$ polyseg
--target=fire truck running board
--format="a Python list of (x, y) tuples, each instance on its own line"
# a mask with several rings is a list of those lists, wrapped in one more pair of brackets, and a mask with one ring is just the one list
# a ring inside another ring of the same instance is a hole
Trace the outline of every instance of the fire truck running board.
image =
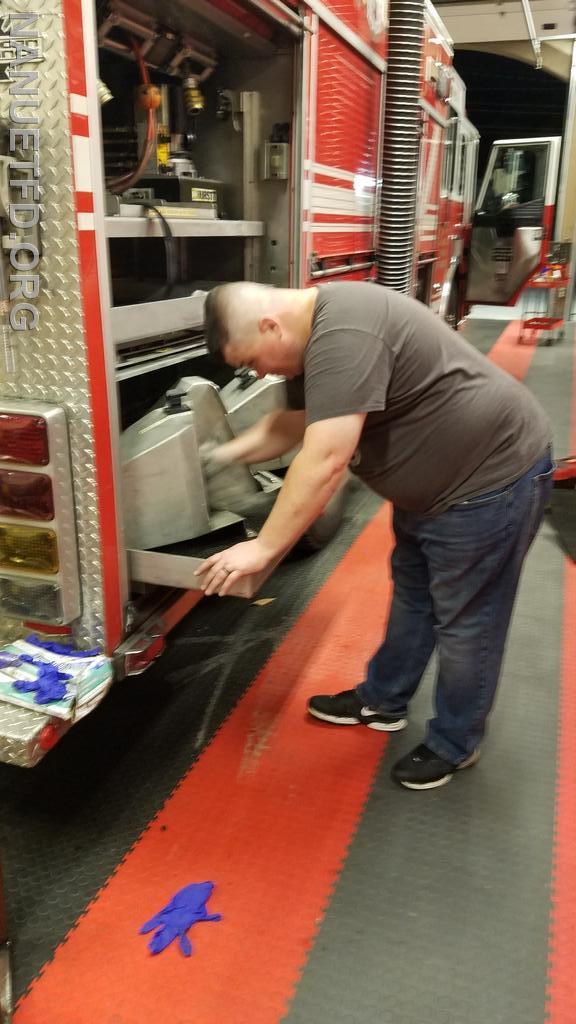
[(42, 759), (45, 754), (72, 725), (71, 720), (55, 719), (31, 709), (26, 709), (4, 702), (0, 702), (0, 761), (24, 767), (33, 767)]
[[(197, 556), (171, 552), (165, 548), (161, 551), (155, 550), (146, 551), (130, 549), (128, 552), (131, 577), (134, 581), (193, 591), (200, 591), (199, 578), (194, 574), (205, 559)], [(230, 595), (249, 599), (253, 597), (270, 573), (264, 572), (243, 579), (230, 591)], [(178, 551), (182, 552), (184, 545), (178, 544)]]

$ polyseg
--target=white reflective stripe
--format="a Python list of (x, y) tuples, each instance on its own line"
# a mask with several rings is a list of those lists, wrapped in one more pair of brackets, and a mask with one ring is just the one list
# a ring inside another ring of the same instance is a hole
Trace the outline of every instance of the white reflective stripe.
[(373, 235), (373, 226), (369, 224), (349, 223), (342, 223), (338, 224), (332, 223), (321, 223), (319, 222), (313, 223), (308, 222), (302, 225), (304, 231), (316, 233), (350, 233), (354, 232)]
[(302, 206), (303, 210), (309, 210), (311, 201), (311, 182), (309, 179), (305, 179), (302, 184)]
[(312, 166), (313, 171), (317, 174), (321, 174), (338, 179), (353, 182), (357, 176), (353, 173), (338, 168), (316, 163), (315, 162)]
[(421, 195), (421, 201), (420, 210), (428, 208), (429, 203), (429, 199), (433, 184), (435, 180), (439, 159), (440, 147), (434, 143), (440, 142), (440, 126), (434, 125), (432, 132), (432, 138), (429, 140), (432, 147), (429, 151), (426, 163), (424, 180)]
[(374, 213), (375, 198), (374, 193), (361, 194), (352, 189), (342, 187), (314, 184), (311, 190), (311, 209), (313, 213), (353, 215), (372, 217)]
[(435, 32), (440, 44), (449, 55), (453, 57), (453, 41), (445, 25), (437, 11), (430, 0), (425, 0), (425, 14), (428, 21), (434, 32)]
[(422, 98), (419, 99), (419, 104), (430, 116), (435, 121), (444, 128), (448, 128), (449, 121), (441, 116), (429, 102)]
[(92, 192), (92, 183), (90, 157), (90, 142), (89, 137), (73, 135), (72, 140), (74, 167), (75, 187), (77, 191)]
[(79, 230), (95, 230), (95, 223), (94, 214), (91, 212), (82, 212), (77, 214), (77, 221)]
[(81, 96), (80, 94), (70, 93), (70, 110), (72, 114), (88, 115), (88, 101), (86, 96)]
[(387, 62), (376, 52), (354, 31), (350, 28), (320, 0), (307, 0), (307, 5), (318, 17), (324, 23), (382, 73), (386, 70)]

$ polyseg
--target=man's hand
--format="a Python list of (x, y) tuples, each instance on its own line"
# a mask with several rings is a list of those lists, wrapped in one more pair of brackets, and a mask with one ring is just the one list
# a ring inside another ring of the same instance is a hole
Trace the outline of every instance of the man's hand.
[(224, 444), (220, 445), (213, 441), (208, 441), (199, 446), (199, 453), (202, 467), (205, 477), (209, 480), (229, 466), (233, 460)]
[(202, 445), (200, 451), (205, 473), (210, 477), (235, 462), (247, 465), (265, 462), (287, 453), (302, 442), (305, 429), (305, 415), (304, 411), (280, 410), (266, 415), (250, 428), (231, 440), (219, 445), (209, 441)]
[(255, 539), (250, 541), (238, 544), (214, 555), (204, 561), (194, 575), (202, 577), (201, 588), (207, 596), (217, 593), (220, 596), (226, 596), (234, 585), (243, 577), (262, 572), (271, 566), (273, 559), (273, 554), (262, 545), (259, 540)]

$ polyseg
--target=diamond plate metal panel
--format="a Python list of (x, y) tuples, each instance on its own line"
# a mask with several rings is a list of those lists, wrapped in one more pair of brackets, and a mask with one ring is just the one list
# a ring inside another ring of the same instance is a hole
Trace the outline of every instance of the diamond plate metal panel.
[[(76, 640), (100, 645), (104, 638), (102, 578), (99, 524), (88, 369), (83, 326), (83, 312), (78, 269), (78, 251), (68, 104), (68, 87), (65, 57), (62, 6), (55, 0), (35, 0), (33, 8), (39, 15), (37, 27), (42, 40), (43, 60), (33, 67), (39, 71), (39, 100), (42, 258), (40, 262), (41, 290), (37, 305), (40, 320), (37, 330), (10, 332), (17, 351), (16, 373), (9, 374), (0, 357), (0, 392), (4, 397), (37, 398), (64, 406), (68, 412), (75, 495), (82, 588), (83, 613), (75, 629)], [(30, 0), (10, 0), (3, 9), (8, 13), (30, 13)], [(0, 91), (0, 115), (8, 117), (8, 89)]]
[[(6, 763), (27, 767), (34, 767), (45, 754), (45, 750), (41, 747), (39, 741), (42, 730), (52, 721), (49, 717), (35, 711), (0, 702), (0, 716), (1, 760)], [(69, 723), (58, 723), (59, 734), (69, 728)]]

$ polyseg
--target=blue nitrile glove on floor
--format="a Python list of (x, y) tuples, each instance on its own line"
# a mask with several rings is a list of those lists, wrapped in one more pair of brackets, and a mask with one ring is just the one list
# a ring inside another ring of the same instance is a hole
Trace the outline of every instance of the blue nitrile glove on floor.
[(140, 928), (140, 934), (145, 934), (155, 929), (156, 933), (149, 942), (149, 948), (154, 955), (161, 952), (177, 937), (181, 949), (185, 956), (191, 956), (192, 946), (186, 933), (192, 925), (200, 921), (221, 921), (221, 914), (208, 914), (206, 904), (212, 893), (214, 886), (212, 882), (190, 884), (177, 892), (163, 909)]

